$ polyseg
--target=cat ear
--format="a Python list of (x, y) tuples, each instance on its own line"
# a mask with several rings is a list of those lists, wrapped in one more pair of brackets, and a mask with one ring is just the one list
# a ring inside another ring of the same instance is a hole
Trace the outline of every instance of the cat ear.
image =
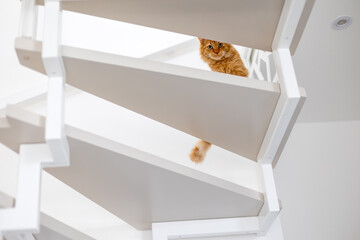
[(200, 42), (200, 43), (204, 44), (206, 40), (207, 39), (203, 39), (199, 37), (198, 38)]

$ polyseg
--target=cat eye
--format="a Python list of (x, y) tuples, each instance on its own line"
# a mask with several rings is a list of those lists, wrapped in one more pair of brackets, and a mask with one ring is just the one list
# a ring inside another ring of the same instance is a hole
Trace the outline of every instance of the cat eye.
[(207, 48), (211, 50), (212, 48), (213, 50), (213, 46), (212, 45), (208, 45)]
[(219, 48), (223, 47), (223, 43), (219, 43), (218, 46)]

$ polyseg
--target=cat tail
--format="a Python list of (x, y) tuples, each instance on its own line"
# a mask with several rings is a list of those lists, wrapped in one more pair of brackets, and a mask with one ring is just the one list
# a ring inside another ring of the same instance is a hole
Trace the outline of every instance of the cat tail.
[(195, 145), (191, 152), (189, 156), (192, 161), (196, 163), (201, 163), (204, 159), (206, 155), (207, 152), (211, 146), (211, 143), (207, 142), (203, 140), (199, 140)]

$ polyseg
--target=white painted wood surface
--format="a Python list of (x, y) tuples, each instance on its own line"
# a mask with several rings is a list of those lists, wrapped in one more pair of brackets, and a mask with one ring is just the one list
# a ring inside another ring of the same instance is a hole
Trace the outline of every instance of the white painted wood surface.
[(40, 206), (39, 202), (40, 196), (41, 171), (42, 169), (41, 165), (43, 161), (48, 161), (51, 156), (42, 150), (44, 149), (37, 146), (45, 144), (21, 144), (19, 151), (20, 155), (17, 188), (16, 200), (14, 208), (8, 208), (0, 210), (0, 231), (4, 234), (15, 234), (15, 236), (24, 232), (28, 234), (31, 233), (38, 232), (40, 219)]
[[(63, 46), (63, 54), (67, 77), (67, 83), (85, 91), (122, 106), (187, 133), (207, 141), (252, 160), (256, 161), (257, 156), (280, 94), (279, 85), (275, 83), (266, 82), (225, 74), (189, 68), (141, 59), (119, 56), (76, 48)], [(15, 41), (20, 62), (24, 65), (40, 72), (45, 72), (40, 58), (41, 43), (30, 39), (20, 38)]]
[(272, 166), (271, 164), (266, 164), (262, 163), (261, 166), (262, 178), (264, 189), (264, 204), (259, 214), (259, 229), (258, 236), (265, 236), (268, 232), (278, 215), (280, 211), (280, 207), (278, 198), (275, 185)]
[(0, 209), (3, 208), (10, 208), (14, 206), (15, 200), (14, 198), (5, 193), (0, 190)]
[(289, 49), (278, 49), (273, 52), (277, 72), (282, 93), (279, 99), (264, 139), (257, 158), (261, 162), (266, 164), (268, 163), (272, 164), (274, 160), (277, 161), (276, 156), (279, 156), (284, 146), (280, 145), (287, 141), (289, 132), (291, 132), (296, 119), (305, 100), (305, 92), (300, 90), (298, 86)]
[(40, 213), (40, 224), (41, 222), (40, 230), (39, 234), (36, 234), (37, 240), (66, 240), (70, 239), (83, 240), (93, 240), (95, 239), (91, 237), (78, 230), (73, 228), (73, 226), (66, 225), (66, 224), (44, 213)]
[[(128, 146), (168, 160), (187, 167), (194, 168), (198, 171), (220, 178), (262, 193), (262, 188), (259, 173), (259, 166), (256, 162), (252, 161), (214, 145), (210, 148), (205, 161), (201, 164), (194, 164), (189, 158), (189, 153), (193, 146), (198, 140), (192, 136), (163, 124), (102, 99), (67, 85), (66, 92), (65, 107), (66, 124), (71, 126)], [(20, 103), (21, 108), (33, 112), (42, 116), (46, 116), (47, 109), (46, 96), (41, 96), (26, 102)], [(4, 119), (4, 127), (9, 126), (5, 117)]]
[[(66, 130), (70, 146), (71, 158), (71, 166), (66, 168), (47, 169), (47, 171), (82, 194), (138, 229), (150, 229), (152, 222), (162, 222), (250, 216), (257, 216), (263, 203), (262, 194), (233, 183), (155, 156), (75, 128), (68, 126)], [(44, 142), (44, 119), (40, 116), (10, 106), (7, 110), (7, 115), (11, 128), (0, 129), (0, 141), (14, 150), (18, 150), (18, 144), (23, 140), (28, 142)]]
[(155, 223), (152, 226), (153, 240), (183, 239), (195, 238), (204, 237), (208, 237), (241, 235), (245, 235), (254, 234), (258, 232), (259, 228), (259, 223), (257, 217), (237, 218), (219, 219), (207, 220), (187, 221), (177, 222)]
[[(93, 1), (68, 1), (62, 2), (63, 9), (100, 17), (112, 19), (145, 26), (176, 32), (199, 37), (218, 40), (248, 47), (271, 51), (271, 46), (282, 9), (284, 4), (284, 0), (274, 0), (268, 1), (254, 0), (250, 1), (238, 0), (231, 0), (224, 3), (214, 0), (204, 0), (192, 1), (190, 0), (171, 2), (164, 0), (149, 1), (139, 0), (126, 1), (114, 0), (95, 0)], [(43, 4), (43, 0), (38, 0), (38, 4)]]
[(44, 32), (42, 50), (42, 59), (49, 82), (48, 86), (47, 101), (48, 105), (47, 110), (46, 129), (45, 134), (46, 142), (52, 154), (54, 162), (48, 163), (49, 167), (65, 166), (69, 165), (69, 146), (64, 131), (64, 105), (65, 99), (64, 95), (66, 78), (66, 74), (61, 52), (61, 30), (62, 18), (61, 3), (57, 1), (45, 0), (44, 15)]

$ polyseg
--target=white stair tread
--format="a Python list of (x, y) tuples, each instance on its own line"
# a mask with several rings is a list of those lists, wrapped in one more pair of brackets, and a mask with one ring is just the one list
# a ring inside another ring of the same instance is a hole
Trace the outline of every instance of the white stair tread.
[[(257, 216), (263, 204), (263, 197), (261, 193), (190, 168), (127, 146), (70, 126), (66, 126), (66, 133), (69, 141), (71, 156), (71, 167), (47, 169), (50, 173), (82, 194), (138, 229), (150, 229), (152, 222), (172, 221), (250, 216)], [(7, 107), (6, 114), (9, 126), (0, 129), (0, 142), (18, 152), (19, 144), (26, 143), (44, 143), (44, 118), (36, 114), (12, 107)]]
[[(142, 59), (120, 56), (76, 48), (63, 46), (62, 51), (66, 72), (66, 82), (73, 86), (141, 114), (194, 136), (208, 141), (223, 148), (255, 161), (280, 94), (279, 84), (266, 82), (231, 75), (184, 67)], [(25, 38), (18, 38), (15, 44), (20, 63), (37, 71), (44, 73), (41, 57), (41, 42)]]
[[(66, 1), (62, 2), (62, 8), (66, 10), (131, 23), (170, 31), (205, 38), (218, 40), (252, 48), (260, 49), (268, 51), (272, 51), (271, 47), (284, 3), (284, 0), (270, 0), (266, 1), (258, 0), (247, 1), (231, 0), (224, 2), (213, 0), (200, 0), (194, 1), (188, 0), (178, 1), (156, 0), (151, 1), (135, 0), (128, 1), (114, 0), (94, 0), (90, 1)], [(37, 4), (43, 4), (44, 0), (37, 0)]]
[[(259, 174), (259, 165), (255, 162), (247, 159), (214, 145), (211, 147), (206, 156), (206, 160), (200, 164), (196, 164), (189, 160), (189, 156), (190, 150), (198, 140), (197, 138), (178, 130), (117, 105), (100, 98), (67, 85), (65, 97), (65, 124), (91, 133), (159, 157), (197, 170), (205, 173), (234, 183), (256, 191), (262, 192), (262, 187)], [(47, 107), (46, 94), (44, 96), (21, 106), (25, 109), (46, 117)]]

